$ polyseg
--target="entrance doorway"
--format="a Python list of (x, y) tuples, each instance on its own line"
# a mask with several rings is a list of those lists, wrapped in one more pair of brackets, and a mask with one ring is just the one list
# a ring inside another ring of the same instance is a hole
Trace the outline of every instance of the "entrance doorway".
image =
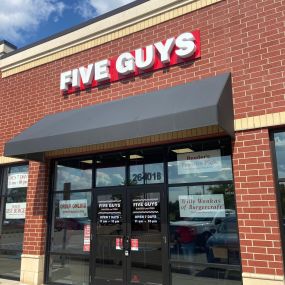
[(118, 189), (96, 189), (95, 199), (94, 228), (93, 251), (92, 278), (93, 284), (100, 285), (140, 284), (147, 285), (157, 285), (168, 284), (166, 269), (163, 260), (167, 260), (166, 256), (167, 250), (167, 242), (165, 230), (165, 212), (163, 200), (163, 186), (157, 185), (134, 187), (121, 187)]

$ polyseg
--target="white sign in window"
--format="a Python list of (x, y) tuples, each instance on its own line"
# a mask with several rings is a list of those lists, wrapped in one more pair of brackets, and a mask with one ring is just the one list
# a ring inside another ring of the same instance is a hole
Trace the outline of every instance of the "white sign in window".
[(8, 187), (9, 189), (14, 188), (23, 188), (28, 187), (28, 173), (24, 173), (25, 172), (21, 173), (16, 173), (8, 174)]
[(83, 218), (88, 217), (88, 206), (87, 199), (80, 199), (76, 200), (63, 200), (59, 201), (59, 218)]
[(193, 152), (187, 153), (177, 154), (177, 159), (178, 173), (179, 175), (192, 173), (194, 174), (206, 172), (217, 172), (222, 170), (222, 166), (221, 155), (219, 148), (215, 150), (211, 150), (198, 152)]
[(225, 217), (225, 207), (223, 194), (213, 194), (209, 195), (179, 195), (179, 207), (180, 217), (194, 218)]
[(27, 204), (23, 202), (21, 203), (6, 203), (5, 218), (6, 219), (25, 219), (26, 205)]

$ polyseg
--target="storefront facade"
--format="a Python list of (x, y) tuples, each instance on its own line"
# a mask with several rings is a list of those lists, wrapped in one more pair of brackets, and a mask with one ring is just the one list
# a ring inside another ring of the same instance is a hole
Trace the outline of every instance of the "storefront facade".
[(0, 175), (0, 277), (20, 280), (25, 284), (161, 284), (165, 285), (204, 284), (284, 284), (284, 193), (285, 174), (284, 21), (284, 6), (282, 1), (247, 1), (217, 0), (177, 1), (141, 0), (104, 15), (90, 22), (20, 50), (5, 41), (0, 42), (1, 138)]

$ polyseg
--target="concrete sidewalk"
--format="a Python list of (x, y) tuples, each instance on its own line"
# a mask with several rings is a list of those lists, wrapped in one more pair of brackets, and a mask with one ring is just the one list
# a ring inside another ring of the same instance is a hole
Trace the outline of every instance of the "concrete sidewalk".
[(18, 281), (8, 280), (4, 279), (0, 279), (0, 285), (19, 285), (23, 284)]

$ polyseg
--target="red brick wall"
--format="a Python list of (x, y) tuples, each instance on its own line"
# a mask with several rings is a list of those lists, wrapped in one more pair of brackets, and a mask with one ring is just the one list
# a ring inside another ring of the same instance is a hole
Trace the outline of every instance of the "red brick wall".
[(283, 275), (283, 267), (277, 206), (276, 203), (276, 195), (270, 151), (269, 133), (267, 129), (260, 129), (251, 131), (241, 132), (236, 134), (236, 139), (233, 145), (233, 161), (237, 208), (238, 216), (240, 243), (243, 271), (245, 272), (261, 274)]
[(45, 244), (47, 225), (47, 216), (48, 194), (48, 164), (33, 162), (29, 162), (29, 176), (27, 198), (25, 228), (23, 246), (23, 253), (26, 254), (40, 255), (44, 254), (45, 250)]
[[(284, 88), (285, 42), (284, 34), (285, 0), (265, 0), (261, 1), (251, 0), (227, 0), (178, 18), (112, 42), (0, 80), (0, 124), (1, 128), (0, 145), (0, 154), (3, 150), (4, 143), (26, 128), (48, 114), (79, 108), (92, 104), (97, 104), (105, 101), (116, 100), (154, 90), (162, 89), (225, 72), (232, 72), (233, 79), (233, 97), (235, 118), (240, 118), (276, 112), (285, 110)], [(237, 141), (234, 147), (234, 166), (240, 223), (243, 270), (247, 272), (282, 274), (281, 255), (273, 181), (269, 153), (268, 136), (265, 129), (251, 132), (237, 133)], [(91, 92), (82, 91), (79, 95), (73, 94), (67, 97), (62, 96), (59, 89), (59, 78), (61, 72), (103, 59), (112, 57), (124, 52), (188, 31), (200, 29), (202, 57), (194, 62), (154, 72), (148, 76), (142, 76), (92, 89)], [(34, 225), (44, 230), (43, 219), (41, 215), (37, 223), (28, 212), (25, 245), (25, 253), (42, 252), (42, 242), (36, 248), (29, 244), (27, 237), (32, 235)], [(37, 185), (31, 184), (30, 195), (35, 195)], [(269, 211), (260, 213), (260, 218), (250, 211), (262, 211), (263, 207)], [(36, 168), (32, 168), (31, 175), (36, 179)], [(43, 195), (44, 188), (38, 187), (37, 191)], [(258, 169), (249, 169), (255, 164)], [(252, 232), (256, 220), (256, 231)], [(259, 255), (257, 251), (267, 250)], [(244, 175), (249, 171), (248, 178)]]
[[(235, 117), (238, 118), (280, 111), (284, 111), (285, 107), (283, 79), (284, 75), (285, 53), (284, 46), (285, 40), (283, 23), (285, 19), (284, 10), (284, 0), (267, 0), (263, 1), (247, 0), (240, 1), (228, 0), (219, 3), (126, 37), (33, 69), (0, 80), (1, 99), (0, 104), (1, 115), (0, 120), (2, 135), (0, 139), (0, 153), (5, 142), (21, 131), (47, 114), (53, 113), (99, 103), (110, 100), (115, 100), (153, 90), (160, 89), (225, 72), (231, 71), (233, 76), (233, 82)], [(125, 82), (118, 82), (98, 88), (94, 88), (91, 92), (81, 92), (79, 96), (74, 94), (66, 98), (61, 95), (59, 88), (59, 78), (61, 72), (102, 59), (112, 57), (124, 52), (179, 34), (184, 31), (191, 31), (199, 28), (201, 32), (201, 40), (202, 58), (193, 63), (174, 67), (165, 72), (161, 70), (154, 73), (147, 77), (137, 77)]]

